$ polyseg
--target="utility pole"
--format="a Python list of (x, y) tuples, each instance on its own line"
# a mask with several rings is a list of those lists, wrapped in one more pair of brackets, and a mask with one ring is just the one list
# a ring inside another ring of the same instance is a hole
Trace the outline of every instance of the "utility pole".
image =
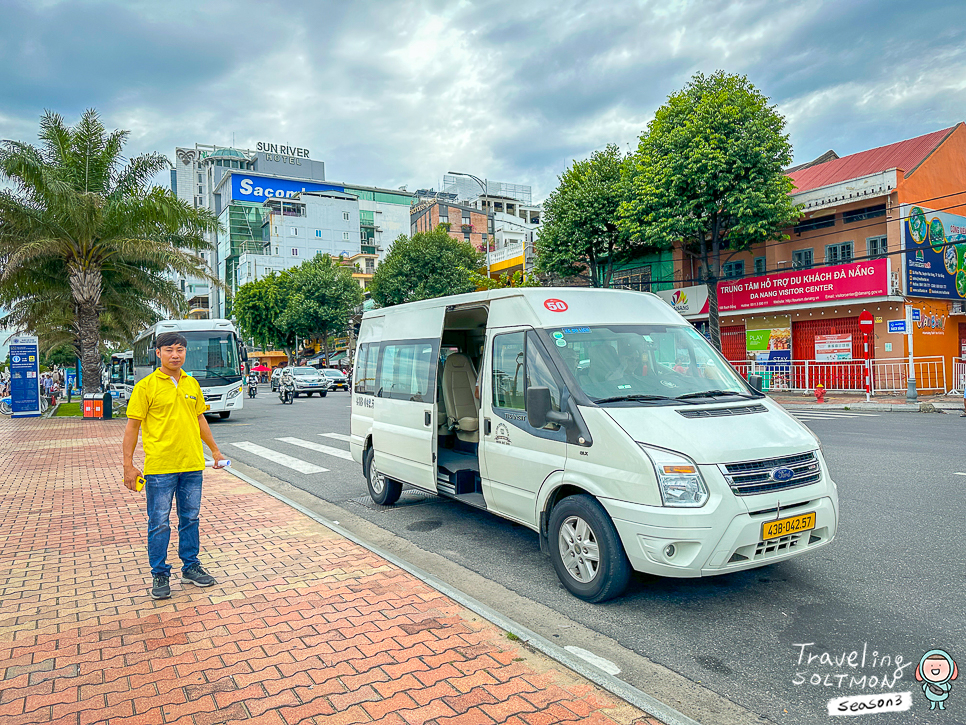
[[(482, 193), (482, 198), (485, 204), (485, 198), (488, 194), (488, 181), (482, 180), (478, 177), (469, 173), (450, 171), (449, 174), (468, 177), (474, 180), (481, 187)], [(492, 240), (490, 237), (489, 219), (490, 215), (487, 212), (487, 232), (486, 255), (487, 277), (490, 278), (491, 271), (490, 252), (490, 244)]]

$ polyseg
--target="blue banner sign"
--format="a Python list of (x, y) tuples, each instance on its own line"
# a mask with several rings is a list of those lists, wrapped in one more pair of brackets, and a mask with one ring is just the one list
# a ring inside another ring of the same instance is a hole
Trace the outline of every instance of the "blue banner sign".
[(958, 300), (966, 298), (966, 217), (935, 211), (919, 206), (903, 205), (901, 209), (902, 223), (902, 245), (906, 252), (906, 283), (908, 296)]
[(905, 320), (890, 320), (888, 323), (888, 329), (889, 333), (906, 333), (906, 324)]
[(35, 417), (40, 415), (39, 366), (38, 338), (34, 336), (20, 336), (12, 338), (9, 349), (10, 360), (12, 417)]
[(263, 202), (268, 198), (290, 198), (303, 191), (334, 191), (345, 192), (344, 187), (325, 183), (293, 180), (246, 174), (237, 174), (233, 173), (230, 180), (231, 188), (231, 200), (239, 201)]

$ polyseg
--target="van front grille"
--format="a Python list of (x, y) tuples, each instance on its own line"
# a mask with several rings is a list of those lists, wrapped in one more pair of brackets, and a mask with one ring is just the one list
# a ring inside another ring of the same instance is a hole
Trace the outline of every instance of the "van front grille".
[(689, 419), (702, 418), (724, 417), (768, 412), (768, 410), (764, 405), (758, 404), (756, 405), (735, 407), (717, 408), (689, 409), (680, 409), (676, 411), (684, 417)]
[[(821, 470), (817, 455), (813, 452), (748, 462), (720, 464), (719, 467), (733, 493), (740, 496), (787, 490), (819, 482), (822, 478)], [(781, 480), (773, 474), (780, 469), (790, 469), (793, 473), (785, 480)]]

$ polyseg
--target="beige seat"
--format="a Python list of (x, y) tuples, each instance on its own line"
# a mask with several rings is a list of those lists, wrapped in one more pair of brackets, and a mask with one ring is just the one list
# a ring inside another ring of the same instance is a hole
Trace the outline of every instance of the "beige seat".
[(460, 440), (468, 442), (479, 442), (479, 406), (475, 394), (475, 388), (477, 381), (477, 374), (470, 359), (465, 354), (453, 353), (446, 358), (443, 371), (443, 397), (449, 428), (455, 432)]

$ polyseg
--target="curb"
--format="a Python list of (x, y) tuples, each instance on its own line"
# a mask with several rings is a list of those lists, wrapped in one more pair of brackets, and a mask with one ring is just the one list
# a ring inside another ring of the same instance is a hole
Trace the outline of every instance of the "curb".
[(496, 626), (516, 636), (522, 641), (568, 669), (580, 675), (648, 714), (657, 718), (667, 725), (697, 725), (701, 724), (644, 692), (580, 658), (545, 638), (454, 587), (393, 554), (363, 540), (334, 522), (321, 516), (248, 476), (229, 467), (223, 470), (314, 520), (350, 541), (368, 550), (415, 577), (466, 608), (486, 619)]
[[(857, 402), (853, 403), (807, 403), (803, 401), (783, 401), (772, 398), (772, 400), (788, 410), (803, 411), (820, 411), (824, 410), (837, 411), (847, 410), (852, 411), (867, 411), (901, 413), (912, 413), (917, 414), (927, 412), (945, 413), (950, 412), (960, 412), (963, 408), (953, 403), (944, 402), (939, 404), (923, 402), (913, 405), (908, 404), (892, 403)], [(922, 411), (922, 405), (933, 405), (934, 411)]]

